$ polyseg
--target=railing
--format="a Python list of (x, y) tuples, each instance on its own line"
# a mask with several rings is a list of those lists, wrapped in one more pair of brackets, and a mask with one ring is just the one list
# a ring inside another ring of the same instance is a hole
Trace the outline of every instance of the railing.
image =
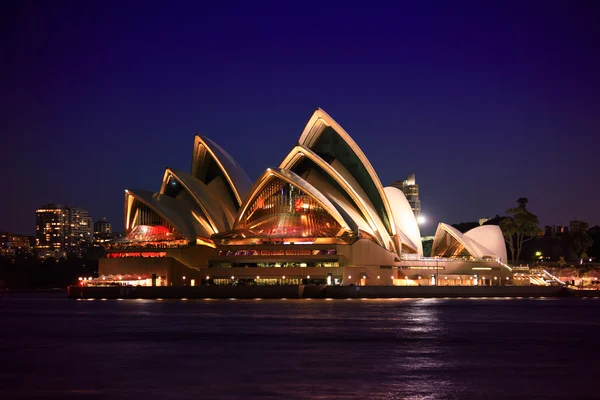
[(498, 261), (498, 264), (509, 270), (511, 273), (513, 270), (511, 266), (510, 268), (510, 266), (506, 264), (501, 262), (502, 261)]
[(129, 243), (113, 243), (109, 245), (104, 245), (105, 250), (109, 251), (114, 250), (142, 250), (140, 249), (148, 250), (173, 249), (190, 247), (190, 244), (172, 244), (167, 242), (159, 244), (150, 244), (138, 243)]
[(553, 275), (548, 272), (549, 271), (543, 270), (543, 273), (551, 279), (563, 285), (566, 285), (566, 283), (560, 280), (560, 279)]

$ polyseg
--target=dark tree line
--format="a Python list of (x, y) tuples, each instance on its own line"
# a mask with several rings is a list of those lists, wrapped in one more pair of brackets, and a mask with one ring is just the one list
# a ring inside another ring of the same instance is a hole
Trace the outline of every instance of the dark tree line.
[(0, 257), (0, 289), (28, 290), (31, 289), (66, 289), (67, 286), (78, 283), (78, 277), (92, 277), (97, 276), (99, 258), (104, 254), (104, 250), (99, 248), (95, 248), (89, 250), (83, 258), (79, 258), (75, 257), (66, 259), (64, 258), (59, 259), (51, 258), (41, 260), (31, 255), (17, 257), (14, 261)]
[[(506, 215), (502, 216), (498, 215), (487, 221), (482, 225), (498, 225), (502, 229), (511, 264), (516, 264), (520, 262), (529, 263), (542, 260), (555, 261), (563, 261), (567, 263), (585, 262), (591, 260), (600, 260), (600, 226), (595, 226), (590, 229), (588, 224), (582, 221), (575, 221), (574, 225), (578, 227), (577, 231), (549, 236), (543, 236), (539, 224), (539, 218), (527, 208), (529, 202), (527, 198), (519, 198), (516, 207), (506, 210)], [(478, 226), (479, 222), (464, 222), (451, 225), (463, 233)]]

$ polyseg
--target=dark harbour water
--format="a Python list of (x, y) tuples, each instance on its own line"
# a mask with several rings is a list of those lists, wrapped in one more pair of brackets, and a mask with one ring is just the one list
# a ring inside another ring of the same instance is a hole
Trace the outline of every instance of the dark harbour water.
[(600, 399), (600, 299), (446, 299), (332, 300), (209, 300), (170, 301), (138, 300), (81, 301), (67, 300), (65, 294), (0, 294), (0, 399), (437, 399)]

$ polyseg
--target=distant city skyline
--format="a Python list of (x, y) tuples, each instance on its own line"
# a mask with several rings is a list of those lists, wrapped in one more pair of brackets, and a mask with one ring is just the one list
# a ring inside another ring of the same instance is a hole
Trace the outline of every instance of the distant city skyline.
[[(294, 143), (313, 110), (321, 106), (345, 127), (370, 160), (385, 186), (413, 172), (418, 176), (426, 225), (421, 226), (424, 235), (432, 234), (439, 222), (456, 223), (501, 215), (521, 197), (529, 197), (529, 209), (540, 217), (540, 225), (566, 225), (572, 220), (584, 220), (592, 226), (600, 224), (600, 210), (596, 204), (600, 168), (594, 168), (600, 121), (600, 64), (596, 42), (600, 29), (595, 19), (600, 5), (549, 2), (545, 8), (533, 3), (510, 2), (482, 7), (459, 3), (375, 5), (354, 8), (320, 5), (320, 15), (337, 15), (332, 19), (315, 19), (314, 9), (285, 3), (267, 6), (258, 4), (145, 7), (129, 3), (98, 6), (68, 0), (59, 4), (13, 2), (4, 12), (1, 34), (6, 44), (0, 98), (3, 141), (0, 152), (7, 178), (4, 195), (0, 197), (0, 229), (26, 235), (35, 233), (35, 209), (46, 203), (81, 204), (95, 218), (105, 215), (116, 231), (122, 231), (124, 188), (156, 189), (165, 167), (188, 171), (191, 157), (189, 148), (196, 132), (206, 135), (228, 151), (254, 180), (267, 168), (278, 165)], [(256, 142), (255, 137), (270, 137), (269, 141)]]

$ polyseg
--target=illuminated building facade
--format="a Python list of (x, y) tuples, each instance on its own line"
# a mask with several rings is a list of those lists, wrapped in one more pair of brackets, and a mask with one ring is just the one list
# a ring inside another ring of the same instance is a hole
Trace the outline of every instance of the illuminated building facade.
[[(318, 109), (312, 116), (296, 143), (277, 167), (269, 168), (253, 183), (229, 154), (208, 138), (195, 135), (190, 173), (166, 168), (160, 191), (126, 190), (124, 206), (125, 237), (105, 245), (109, 256), (100, 261), (99, 272), (105, 282), (122, 280), (124, 276), (139, 276), (141, 283), (159, 277), (164, 284), (298, 284), (413, 285), (430, 282), (423, 275), (410, 276), (402, 270), (411, 267), (410, 273), (419, 274), (423, 258), (421, 235), (413, 209), (402, 190), (392, 186), (384, 188), (366, 156), (344, 129), (322, 110)], [(445, 273), (451, 274), (455, 267), (449, 266)], [(423, 271), (432, 272), (425, 265)]]
[(93, 231), (92, 218), (88, 215), (88, 211), (86, 209), (79, 207), (71, 206), (67, 208), (68, 210), (69, 223), (68, 240), (69, 253), (74, 255), (81, 256), (93, 241)]
[(416, 184), (415, 173), (409, 175), (407, 179), (403, 181), (396, 181), (392, 183), (392, 186), (402, 190), (407, 199), (416, 218), (418, 219), (421, 213), (421, 203), (419, 197), (419, 186), (420, 185)]
[(35, 248), (36, 252), (40, 258), (45, 258), (49, 257), (60, 258), (72, 254), (77, 256), (81, 255), (92, 241), (92, 227), (91, 220), (86, 209), (54, 204), (47, 204), (36, 210), (36, 241)]
[(36, 252), (40, 258), (52, 257), (57, 258), (66, 257), (68, 248), (69, 220), (68, 208), (66, 206), (53, 204), (47, 204), (36, 210), (36, 241), (35, 248)]
[(13, 262), (20, 256), (26, 257), (32, 255), (32, 249), (30, 237), (7, 232), (0, 232), (0, 257), (7, 259)]
[(106, 217), (102, 217), (94, 223), (93, 228), (93, 240), (95, 244), (99, 244), (104, 243), (113, 239), (112, 227), (111, 222), (107, 221)]

